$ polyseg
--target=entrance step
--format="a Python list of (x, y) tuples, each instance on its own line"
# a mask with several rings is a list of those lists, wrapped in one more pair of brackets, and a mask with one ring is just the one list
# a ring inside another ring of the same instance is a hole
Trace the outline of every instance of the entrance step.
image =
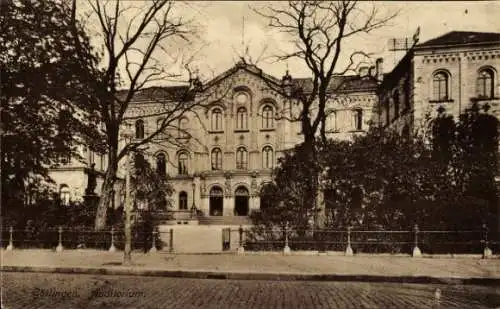
[(199, 216), (198, 218), (200, 226), (201, 225), (233, 225), (237, 226), (242, 225), (251, 225), (252, 223), (250, 217), (246, 216)]

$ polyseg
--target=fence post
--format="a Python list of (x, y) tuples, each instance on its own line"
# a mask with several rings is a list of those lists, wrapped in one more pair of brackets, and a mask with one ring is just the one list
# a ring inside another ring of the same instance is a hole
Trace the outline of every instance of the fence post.
[(353, 251), (351, 245), (351, 233), (352, 227), (350, 226), (348, 226), (347, 231), (347, 246), (345, 251), (345, 255), (348, 256), (353, 256)]
[(415, 257), (421, 257), (422, 255), (421, 251), (418, 246), (418, 237), (419, 229), (417, 224), (415, 224), (414, 227), (414, 246), (412, 256)]
[(283, 251), (284, 255), (289, 255), (291, 252), (291, 250), (289, 246), (288, 233), (288, 222), (286, 222), (285, 229), (285, 240), (284, 247)]
[(9, 243), (6, 249), (8, 251), (12, 251), (14, 249), (13, 242), (13, 228), (14, 227), (10, 226), (9, 231)]
[(156, 243), (156, 238), (157, 232), (154, 228), (153, 230), (152, 235), (152, 245), (150, 251), (149, 249), (149, 253), (153, 253), (157, 252)]
[(114, 227), (111, 227), (111, 232), (110, 230), (111, 236), (111, 243), (110, 247), (108, 251), (111, 252), (115, 252), (116, 250), (116, 248), (114, 244)]
[(62, 232), (63, 230), (61, 226), (59, 226), (58, 231), (58, 244), (56, 248), (56, 252), (60, 252), (63, 251), (62, 238)]
[(169, 234), (169, 251), (171, 254), (174, 250), (173, 249), (174, 236), (173, 233), (173, 229), (171, 228), (170, 227)]
[(245, 254), (244, 253), (243, 238), (243, 233), (244, 231), (242, 226), (240, 224), (239, 230), (238, 228), (239, 234), (239, 245), (237, 253), (241, 255)]
[(483, 224), (483, 237), (484, 247), (483, 254), (482, 258), (485, 259), (490, 258), (492, 255), (492, 250), (489, 248), (488, 243), (488, 234), (489, 230), (487, 225), (485, 224)]

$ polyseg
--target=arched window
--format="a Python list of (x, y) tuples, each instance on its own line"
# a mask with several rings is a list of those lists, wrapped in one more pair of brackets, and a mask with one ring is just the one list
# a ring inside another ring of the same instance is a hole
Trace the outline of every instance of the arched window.
[(358, 109), (353, 111), (353, 120), (354, 130), (362, 130), (363, 115), (363, 111), (360, 109)]
[(237, 149), (236, 156), (236, 168), (239, 169), (247, 169), (248, 167), (248, 155), (247, 151), (244, 147), (240, 147)]
[(273, 115), (273, 107), (269, 105), (267, 105), (263, 107), (262, 112), (262, 128), (267, 129), (273, 128), (274, 124), (273, 123), (274, 118)]
[(214, 148), (211, 153), (211, 162), (212, 170), (221, 170), (222, 168), (222, 152), (220, 148)]
[(179, 120), (178, 127), (178, 134), (179, 138), (189, 138), (188, 127), (188, 123), (189, 123), (188, 119), (184, 117)]
[(188, 157), (187, 153), (183, 152), (181, 152), (178, 156), (178, 173), (181, 175), (187, 175), (188, 173)]
[(494, 74), (492, 70), (490, 69), (482, 69), (479, 73), (479, 74), (477, 78), (477, 94), (479, 98), (493, 98), (494, 96)]
[(215, 108), (212, 110), (211, 123), (211, 130), (214, 131), (222, 131), (223, 129), (223, 125), (222, 127), (223, 122), (222, 111), (220, 108)]
[(433, 79), (433, 97), (435, 101), (444, 101), (449, 100), (449, 88), (448, 90), (449, 79), (448, 75), (444, 72), (438, 72), (434, 74)]
[(336, 111), (331, 111), (327, 114), (326, 118), (326, 122), (325, 127), (326, 131), (336, 131), (337, 129), (337, 115)]
[(262, 165), (264, 169), (268, 169), (273, 168), (273, 150), (271, 146), (265, 146), (262, 151)]
[(68, 206), (70, 203), (70, 199), (71, 199), (69, 187), (65, 184), (62, 184), (60, 187), (60, 196), (61, 204), (65, 206)]
[(166, 157), (164, 153), (161, 153), (156, 156), (156, 170), (159, 175), (164, 176), (166, 175)]
[(138, 139), (143, 139), (144, 137), (144, 121), (141, 119), (140, 119), (135, 122), (135, 137)]
[(400, 111), (400, 103), (399, 92), (397, 91), (395, 91), (393, 95), (394, 113), (394, 119), (397, 119), (399, 117)]
[(187, 210), (188, 208), (188, 196), (186, 192), (185, 191), (181, 191), (179, 194), (179, 209), (182, 210)]
[(248, 118), (247, 111), (245, 107), (241, 107), (237, 110), (236, 129), (244, 130), (247, 129), (248, 125)]

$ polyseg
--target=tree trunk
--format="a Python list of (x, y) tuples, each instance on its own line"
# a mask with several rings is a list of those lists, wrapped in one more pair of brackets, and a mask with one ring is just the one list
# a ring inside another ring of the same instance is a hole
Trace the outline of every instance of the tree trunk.
[(101, 191), (101, 197), (97, 208), (95, 220), (95, 231), (103, 230), (106, 226), (106, 221), (107, 211), (110, 204), (112, 204), (111, 202), (114, 197), (114, 187), (117, 170), (118, 163), (117, 156), (117, 150), (115, 147), (111, 147), (108, 156), (108, 167), (105, 176)]

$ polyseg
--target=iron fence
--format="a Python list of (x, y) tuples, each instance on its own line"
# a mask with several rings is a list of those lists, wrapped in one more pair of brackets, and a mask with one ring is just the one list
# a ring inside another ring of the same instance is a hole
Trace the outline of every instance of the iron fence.
[(422, 253), (433, 254), (481, 254), (486, 247), (496, 253), (500, 248), (500, 233), (488, 231), (486, 227), (476, 230), (419, 230), (417, 225), (413, 229), (404, 231), (380, 230), (354, 230), (350, 228), (343, 230), (336, 230), (326, 229), (313, 231), (309, 230), (265, 229), (232, 229), (233, 233), (240, 233), (240, 242), (238, 246), (250, 251), (279, 251), (287, 247), (293, 251), (346, 251), (348, 247), (355, 253), (380, 253), (403, 254), (412, 254), (416, 246)]
[[(333, 251), (357, 254), (365, 253), (414, 254), (420, 252), (427, 254), (484, 254), (487, 249), (498, 254), (500, 247), (500, 233), (490, 231), (485, 227), (475, 230), (420, 230), (416, 226), (409, 230), (404, 231), (376, 230), (356, 230), (349, 228), (342, 230), (324, 229), (315, 231), (286, 228), (263, 229), (249, 228), (226, 228), (221, 230), (222, 238), (221, 251), (229, 250), (262, 251), (317, 251), (324, 252)], [(9, 227), (1, 231), (2, 247), (9, 249), (16, 248), (42, 248), (46, 249), (61, 248), (68, 249), (89, 248), (114, 251), (123, 250), (125, 241), (123, 226), (101, 231), (85, 228), (67, 228), (59, 227), (41, 228), (27, 227), (23, 229), (16, 229)], [(132, 249), (137, 250), (150, 251), (162, 250), (174, 251), (175, 228), (160, 233), (156, 230), (145, 232), (138, 228), (132, 228)]]
[[(114, 251), (115, 250), (123, 250), (125, 242), (125, 236), (123, 228), (112, 228), (108, 230), (94, 231), (96, 230), (85, 228), (73, 228), (53, 227), (41, 229), (37, 228), (14, 229), (10, 227), (2, 230), (1, 235), (2, 243), (2, 247), (9, 249), (53, 249), (59, 247), (66, 249), (97, 249)], [(132, 228), (132, 250), (139, 250), (148, 251), (152, 248), (160, 250), (168, 247), (168, 243), (161, 240), (159, 233), (155, 230), (151, 232), (144, 232), (137, 228)]]

